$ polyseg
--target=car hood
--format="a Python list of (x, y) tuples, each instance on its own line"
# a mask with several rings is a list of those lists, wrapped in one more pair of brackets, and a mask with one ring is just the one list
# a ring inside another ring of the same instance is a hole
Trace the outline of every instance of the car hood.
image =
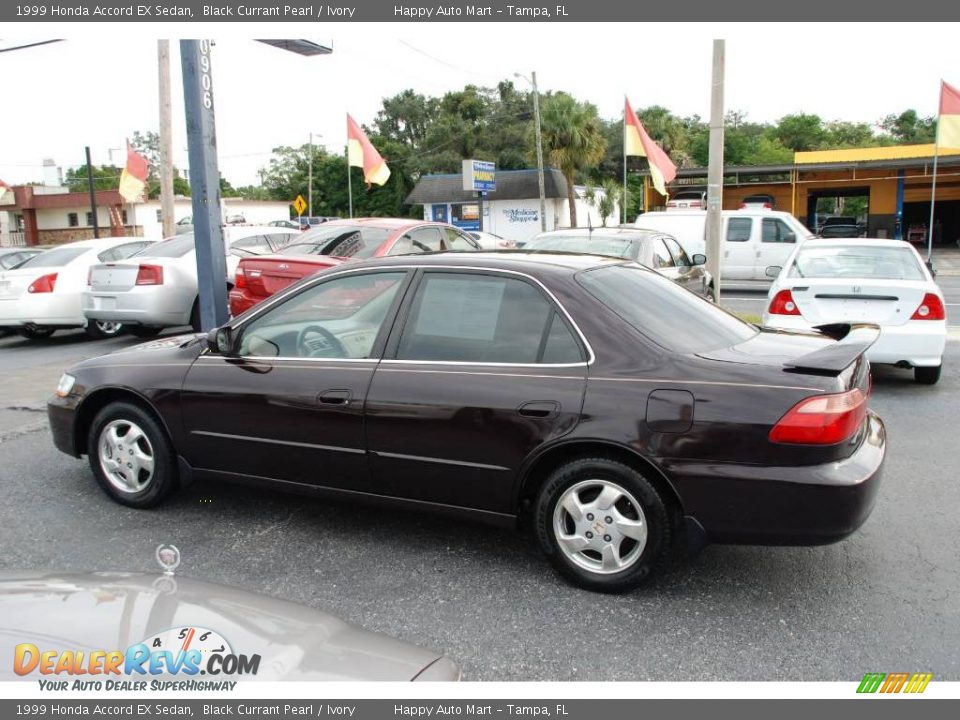
[(206, 333), (191, 333), (160, 338), (117, 350), (107, 354), (84, 360), (73, 366), (73, 370), (116, 364), (119, 359), (128, 364), (136, 364), (141, 357), (145, 363), (156, 365), (167, 362), (180, 364), (194, 360), (206, 346)]
[[(261, 655), (256, 675), (207, 676), (207, 680), (358, 680), (408, 681), (422, 674), (431, 679), (459, 679), (459, 671), (453, 662), (437, 653), (381, 634), (366, 631), (322, 611), (241, 590), (177, 576), (109, 572), (82, 574), (53, 572), (42, 574), (0, 573), (0, 680), (38, 679), (38, 669), (24, 676), (15, 676), (12, 665), (16, 644), (31, 643), (41, 651), (122, 651), (173, 630), (175, 638), (182, 628), (196, 628), (196, 638), (209, 631), (235, 655)], [(149, 680), (156, 676), (119, 674), (106, 679), (125, 680)], [(180, 673), (163, 679), (201, 679)], [(50, 679), (74, 679), (65, 674)]]

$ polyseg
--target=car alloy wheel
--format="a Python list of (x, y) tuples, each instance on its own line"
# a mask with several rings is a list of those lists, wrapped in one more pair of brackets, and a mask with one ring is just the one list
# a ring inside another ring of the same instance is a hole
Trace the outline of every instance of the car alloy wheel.
[(146, 489), (154, 479), (155, 461), (154, 450), (144, 430), (130, 420), (119, 419), (108, 423), (101, 431), (98, 446), (98, 455), (101, 468), (105, 477), (114, 488), (123, 493), (139, 493)]
[(99, 339), (113, 337), (119, 334), (122, 329), (122, 323), (110, 321), (89, 321), (85, 328), (86, 333), (92, 338)]
[(608, 480), (590, 479), (576, 483), (565, 491), (556, 505), (553, 520), (553, 529), (559, 548), (570, 562), (592, 573), (607, 574), (622, 572), (635, 564), (642, 554), (647, 542), (647, 525), (642, 506), (629, 492), (619, 485)]

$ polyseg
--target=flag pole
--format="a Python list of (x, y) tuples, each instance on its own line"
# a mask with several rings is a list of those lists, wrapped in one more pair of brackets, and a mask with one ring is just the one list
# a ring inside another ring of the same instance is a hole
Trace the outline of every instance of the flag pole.
[(352, 181), (351, 168), (349, 156), (349, 143), (346, 149), (346, 151), (348, 182), (349, 213), (349, 218), (352, 219), (353, 215), (352, 192)]
[(626, 208), (627, 202), (627, 164), (626, 131), (627, 118), (626, 113), (626, 106), (627, 98), (625, 94), (623, 126), (623, 192), (621, 200), (622, 210), (622, 220), (623, 224), (627, 224), (627, 212)]
[[(934, 222), (935, 198), (939, 148), (939, 130), (940, 118), (938, 113), (937, 127), (935, 141), (931, 200), (930, 217), (928, 231), (928, 250), (926, 259), (928, 264), (931, 263)], [(941, 85), (941, 102), (942, 100), (943, 88)]]

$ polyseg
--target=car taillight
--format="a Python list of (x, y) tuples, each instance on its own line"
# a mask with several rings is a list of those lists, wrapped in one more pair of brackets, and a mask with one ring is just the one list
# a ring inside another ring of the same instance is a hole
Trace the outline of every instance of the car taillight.
[(237, 270), (236, 270), (234, 287), (237, 289), (243, 289), (247, 287), (246, 275), (243, 268), (238, 266)]
[(910, 318), (912, 320), (945, 320), (945, 311), (944, 306), (940, 298), (936, 295), (932, 293), (927, 293), (919, 306)]
[(807, 398), (796, 404), (774, 425), (769, 434), (770, 441), (777, 443), (827, 445), (833, 445), (847, 440), (854, 435), (861, 425), (866, 415), (867, 405), (867, 397), (858, 387), (846, 392)]
[(43, 275), (32, 282), (26, 290), (30, 293), (45, 293), (54, 291), (58, 273), (50, 273), (52, 274)]
[(163, 284), (163, 267), (158, 265), (140, 264), (135, 283), (137, 285), (159, 285)]
[(771, 301), (768, 311), (770, 314), (785, 315), (801, 315), (789, 289), (785, 289), (778, 292)]

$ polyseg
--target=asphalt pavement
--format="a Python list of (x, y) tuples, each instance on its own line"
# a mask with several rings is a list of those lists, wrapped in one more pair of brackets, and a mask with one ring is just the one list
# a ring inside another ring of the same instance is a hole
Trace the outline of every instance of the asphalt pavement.
[(216, 483), (196, 483), (159, 509), (141, 512), (113, 504), (97, 487), (86, 464), (54, 450), (40, 410), (62, 369), (74, 360), (136, 342), (132, 337), (93, 342), (76, 333), (67, 333), (33, 345), (16, 338), (0, 339), (0, 391), (8, 428), (0, 433), (0, 570), (155, 570), (154, 549), (161, 543), (174, 542), (183, 552), (180, 574), (248, 589), (326, 610), (365, 627), (443, 651), (460, 662), (469, 680), (856, 680), (866, 672), (928, 671), (938, 679), (960, 680), (960, 527), (956, 520), (960, 497), (953, 433), (960, 396), (960, 342), (948, 342), (943, 379), (934, 387), (917, 386), (908, 371), (877, 367), (872, 405), (887, 422), (890, 440), (888, 462), (876, 509), (861, 531), (839, 544), (814, 548), (710, 547), (637, 592), (610, 597), (575, 589), (563, 582), (540, 556), (529, 533), (497, 529), (418, 514), (316, 500)]

